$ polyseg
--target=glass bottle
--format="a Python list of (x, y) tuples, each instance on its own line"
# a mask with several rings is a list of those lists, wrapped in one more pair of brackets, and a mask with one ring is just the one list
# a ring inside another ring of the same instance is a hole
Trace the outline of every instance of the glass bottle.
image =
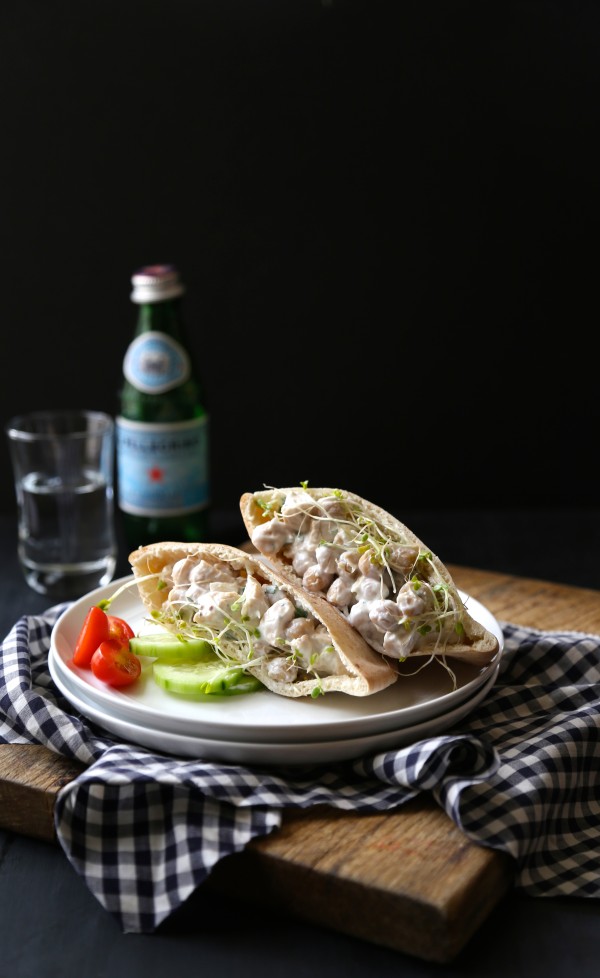
[(208, 415), (205, 396), (190, 354), (181, 307), (184, 288), (174, 265), (152, 265), (143, 267), (133, 274), (131, 300), (138, 306), (137, 321), (133, 338), (125, 353), (119, 411), (116, 421), (116, 447), (118, 503), (126, 542), (130, 549), (153, 542), (168, 541), (200, 542), (207, 539), (209, 495), (209, 466)]

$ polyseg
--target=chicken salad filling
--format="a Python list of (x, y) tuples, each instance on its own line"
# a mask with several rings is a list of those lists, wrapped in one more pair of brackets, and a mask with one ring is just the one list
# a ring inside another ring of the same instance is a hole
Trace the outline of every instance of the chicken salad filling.
[(277, 585), (263, 581), (242, 569), (237, 569), (225, 561), (201, 559), (188, 556), (162, 569), (160, 576), (160, 586), (169, 590), (161, 610), (152, 611), (153, 619), (174, 630), (182, 639), (201, 638), (209, 642), (222, 659), (244, 664), (249, 671), (258, 666), (275, 682), (290, 683), (307, 678), (318, 680), (326, 676), (345, 674), (346, 669), (333, 645), (328, 629), (309, 611), (299, 605)]
[(401, 661), (420, 652), (426, 642), (428, 651), (442, 652), (448, 645), (464, 641), (461, 601), (456, 591), (439, 572), (429, 551), (421, 549), (411, 541), (399, 539), (397, 532), (382, 521), (373, 519), (338, 490), (316, 499), (302, 486), (290, 491), (269, 490), (263, 495), (257, 493), (254, 500), (263, 521), (252, 530), (251, 538), (254, 545), (265, 557), (276, 557), (293, 570), (305, 589), (325, 596), (328, 602), (339, 610), (372, 648), (387, 657)]

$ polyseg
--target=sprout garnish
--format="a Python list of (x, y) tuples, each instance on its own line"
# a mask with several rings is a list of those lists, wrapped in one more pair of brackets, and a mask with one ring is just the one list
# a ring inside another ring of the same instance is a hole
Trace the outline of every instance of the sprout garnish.
[[(382, 600), (390, 592), (396, 596), (402, 586), (409, 583), (413, 591), (421, 597), (415, 609), (401, 618), (399, 625), (408, 632), (415, 631), (422, 636), (435, 636), (435, 645), (432, 656), (444, 664), (443, 652), (453, 636), (464, 635), (463, 607), (456, 589), (439, 570), (431, 550), (417, 547), (409, 537), (402, 538), (396, 526), (388, 525), (384, 518), (376, 518), (367, 514), (340, 489), (335, 489), (326, 495), (314, 496), (303, 505), (300, 499), (294, 499), (294, 514), (304, 514), (313, 526), (322, 522), (319, 546), (331, 548), (340, 555), (347, 551), (354, 552), (368, 565), (381, 568), (380, 584)], [(271, 520), (285, 521), (286, 493), (271, 486), (264, 486), (273, 493), (269, 502)], [(301, 529), (292, 530), (300, 550), (310, 535), (314, 538), (319, 530), (310, 530), (307, 537), (306, 523), (301, 523)], [(299, 483), (305, 491), (308, 485), (307, 481)], [(295, 543), (287, 548), (293, 555)], [(365, 566), (363, 577), (369, 576)], [(448, 670), (455, 682), (452, 670)]]

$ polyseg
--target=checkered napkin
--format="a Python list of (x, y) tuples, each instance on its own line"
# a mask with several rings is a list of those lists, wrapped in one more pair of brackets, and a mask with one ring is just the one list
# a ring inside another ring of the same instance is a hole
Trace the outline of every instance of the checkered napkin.
[(466, 835), (477, 843), (511, 854), (517, 867), (516, 885), (534, 896), (600, 897), (600, 636), (569, 632), (543, 632), (504, 623), (505, 648), (498, 680), (486, 698), (453, 731), (395, 750), (389, 750), (340, 764), (272, 769), (162, 756), (113, 739), (77, 713), (55, 688), (46, 665), (51, 629), (66, 605), (52, 607), (44, 616), (20, 618), (0, 648), (0, 743), (41, 744), (64, 756), (83, 762), (86, 771), (60, 791), (55, 809), (56, 834), (68, 858), (101, 904), (116, 918), (124, 932), (150, 932), (182, 904), (222, 857), (242, 849), (251, 839), (278, 829), (284, 808), (324, 804), (361, 813), (395, 810), (420, 792), (429, 792)]

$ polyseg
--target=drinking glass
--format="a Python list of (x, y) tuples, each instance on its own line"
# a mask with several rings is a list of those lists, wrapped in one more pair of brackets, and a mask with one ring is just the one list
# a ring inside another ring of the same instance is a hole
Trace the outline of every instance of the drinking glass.
[(38, 592), (60, 600), (74, 599), (112, 580), (116, 568), (117, 550), (114, 513), (114, 421), (104, 412), (80, 410), (42, 410), (14, 417), (5, 426), (13, 468), (18, 517), (18, 557), (27, 583)]

